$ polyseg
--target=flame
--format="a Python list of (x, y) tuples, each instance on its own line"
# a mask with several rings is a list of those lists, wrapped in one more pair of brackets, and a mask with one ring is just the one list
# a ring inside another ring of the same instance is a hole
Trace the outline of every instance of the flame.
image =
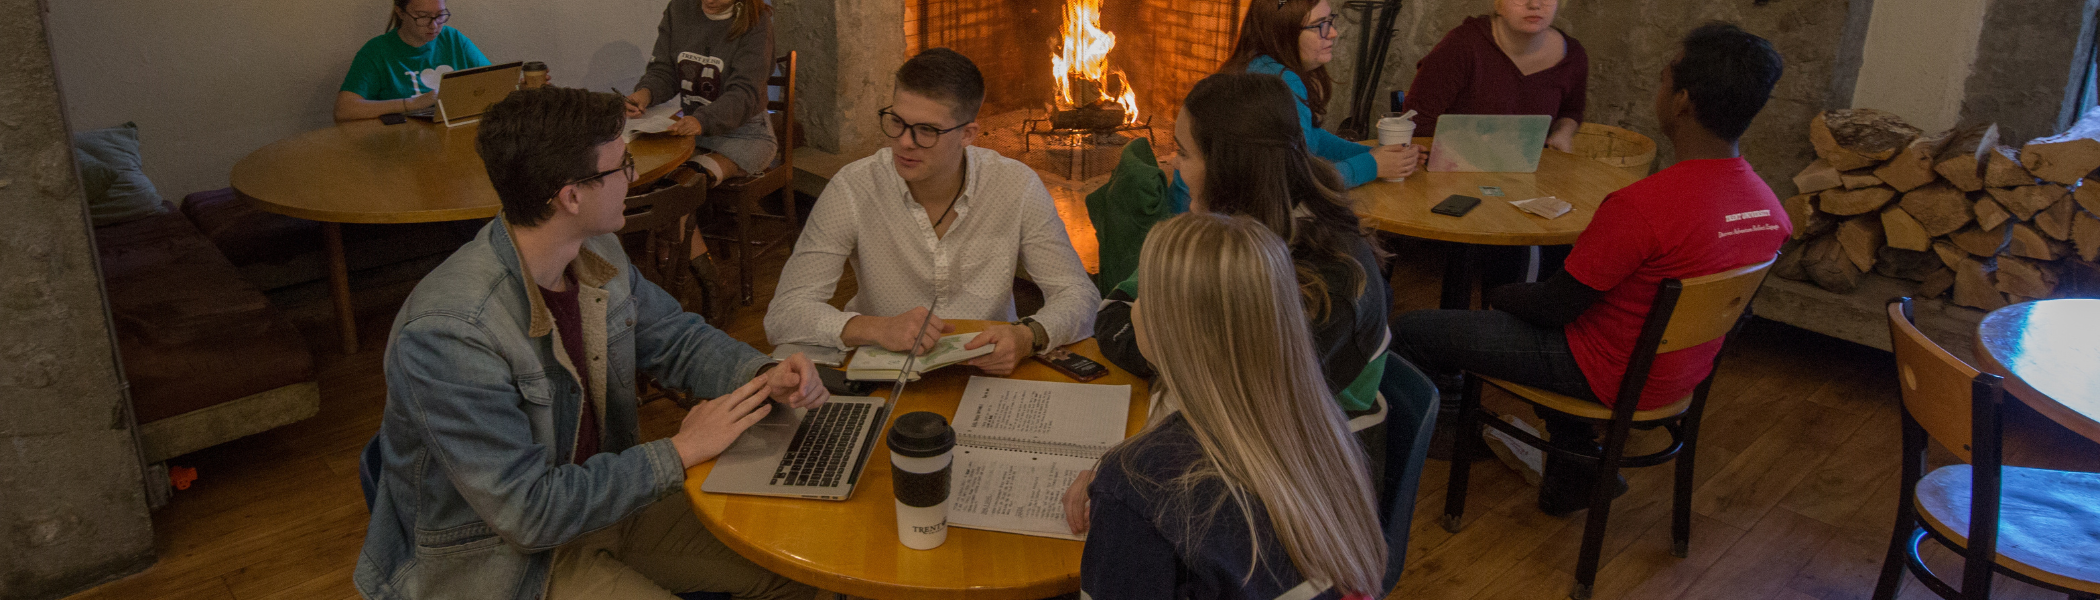
[[(1125, 124), (1135, 123), (1139, 116), (1137, 100), (1124, 72), (1108, 65), (1107, 56), (1115, 45), (1115, 36), (1099, 28), (1100, 0), (1068, 0), (1064, 7), (1061, 46), (1061, 54), (1052, 54), (1053, 72), (1058, 98), (1058, 109), (1074, 109), (1102, 102), (1110, 102), (1123, 107)], [(1090, 90), (1076, 90), (1073, 82), (1076, 78), (1091, 82)], [(1122, 92), (1119, 96), (1109, 96), (1111, 75)]]

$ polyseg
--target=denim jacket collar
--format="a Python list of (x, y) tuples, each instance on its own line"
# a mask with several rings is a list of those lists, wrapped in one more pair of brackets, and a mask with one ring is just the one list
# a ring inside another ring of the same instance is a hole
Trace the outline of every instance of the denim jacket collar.
[[(528, 335), (535, 338), (547, 336), (553, 331), (554, 321), (536, 284), (531, 276), (521, 252), (516, 245), (510, 231), (510, 224), (501, 213), (496, 218), (497, 225), (490, 240), (498, 249), (497, 253), (505, 266), (528, 284), (524, 286), (531, 308), (531, 317)], [(580, 247), (577, 256), (569, 265), (580, 284), (595, 288), (601, 288), (618, 274), (618, 269), (585, 245)]]

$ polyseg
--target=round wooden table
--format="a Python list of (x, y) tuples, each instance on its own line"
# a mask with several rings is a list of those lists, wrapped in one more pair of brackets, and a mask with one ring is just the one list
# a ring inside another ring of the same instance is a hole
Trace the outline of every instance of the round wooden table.
[[(686, 492), (703, 524), (730, 548), (768, 570), (825, 590), (875, 599), (960, 598), (991, 600), (1034, 600), (1078, 591), (1082, 542), (952, 527), (944, 544), (929, 551), (908, 550), (898, 541), (887, 446), (878, 445), (871, 453), (852, 497), (844, 502), (708, 493), (700, 489), (715, 463), (706, 462), (687, 470)], [(933, 411), (951, 419), (974, 368), (956, 365), (931, 372), (909, 385), (889, 416), (916, 411)], [(1067, 348), (1109, 367), (1111, 373), (1088, 383), (1132, 386), (1126, 436), (1139, 432), (1147, 416), (1147, 382), (1109, 364), (1091, 338)], [(1009, 378), (1069, 382), (1068, 378), (1036, 360), (1025, 360)], [(952, 321), (960, 331), (979, 331), (987, 322)], [(887, 397), (887, 386), (872, 396)]]
[[(386, 125), (374, 118), (349, 122), (288, 137), (250, 153), (233, 167), (230, 178), (235, 192), (264, 211), (321, 222), (324, 248), (344, 353), (356, 353), (358, 346), (340, 223), (404, 224), (494, 217), (501, 207), (474, 144), (479, 125), (450, 126), (414, 118), (401, 125)], [(691, 137), (656, 135), (638, 137), (628, 146), (637, 163), (637, 182), (655, 182), (690, 157), (694, 149)]]
[(2091, 440), (2100, 441), (2100, 299), (2061, 299), (2014, 304), (1989, 313), (1978, 325), (1977, 358), (1981, 369), (2006, 377), (2005, 387), (2012, 395), (2051, 420)]
[[(1535, 173), (1483, 173), (1418, 171), (1403, 182), (1374, 181), (1351, 191), (1358, 215), (1371, 227), (1394, 234), (1472, 245), (1519, 246), (1572, 244), (1583, 233), (1605, 196), (1640, 179), (1625, 170), (1603, 162), (1546, 148)], [(1447, 263), (1442, 308), (1470, 308), (1473, 282), (1469, 261), (1456, 257)], [(1508, 202), (1550, 195), (1572, 204), (1573, 211), (1550, 220), (1523, 211)], [(1453, 194), (1477, 197), (1483, 202), (1462, 218), (1430, 213), (1430, 209)], [(1488, 196), (1480, 189), (1484, 186), (1499, 187), (1504, 196)], [(1427, 150), (1434, 138), (1415, 138), (1415, 144)]]

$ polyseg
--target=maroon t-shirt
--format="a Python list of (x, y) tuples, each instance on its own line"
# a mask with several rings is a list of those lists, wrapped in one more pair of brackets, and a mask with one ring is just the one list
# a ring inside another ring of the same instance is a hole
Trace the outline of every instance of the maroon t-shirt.
[(572, 463), (579, 464), (600, 451), (602, 434), (595, 404), (588, 394), (591, 387), (589, 367), (582, 331), (578, 286), (573, 277), (565, 273), (564, 277), (568, 280), (567, 291), (557, 292), (544, 287), (539, 288), (544, 301), (556, 323), (555, 330), (584, 390), (579, 417), (579, 428)]
[[(1689, 279), (1770, 260), (1793, 229), (1777, 197), (1744, 159), (1684, 160), (1607, 196), (1567, 257), (1564, 270), (1578, 281), (1605, 294), (1564, 330), (1571, 352), (1596, 395), (1608, 406), (1614, 403), (1631, 354), (1662, 279)], [(1653, 409), (1686, 397), (1708, 373), (1723, 340), (1716, 339), (1704, 344), (1657, 355), (1638, 404), (1639, 409)]]
[(1585, 114), (1588, 65), (1586, 52), (1576, 39), (1562, 32), (1566, 45), (1564, 58), (1555, 66), (1525, 76), (1494, 41), (1489, 16), (1470, 17), (1450, 32), (1420, 61), (1405, 100), (1405, 109), (1416, 110), (1417, 136), (1433, 136), (1438, 118), (1443, 114), (1544, 115), (1581, 121)]

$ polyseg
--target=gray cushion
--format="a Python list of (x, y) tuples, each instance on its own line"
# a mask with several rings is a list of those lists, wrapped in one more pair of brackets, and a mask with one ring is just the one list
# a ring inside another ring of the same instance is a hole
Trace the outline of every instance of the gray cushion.
[(77, 132), (73, 136), (75, 154), (88, 203), (90, 217), (94, 225), (99, 227), (166, 213), (166, 208), (159, 193), (141, 170), (137, 129), (134, 123), (128, 122), (115, 127)]

